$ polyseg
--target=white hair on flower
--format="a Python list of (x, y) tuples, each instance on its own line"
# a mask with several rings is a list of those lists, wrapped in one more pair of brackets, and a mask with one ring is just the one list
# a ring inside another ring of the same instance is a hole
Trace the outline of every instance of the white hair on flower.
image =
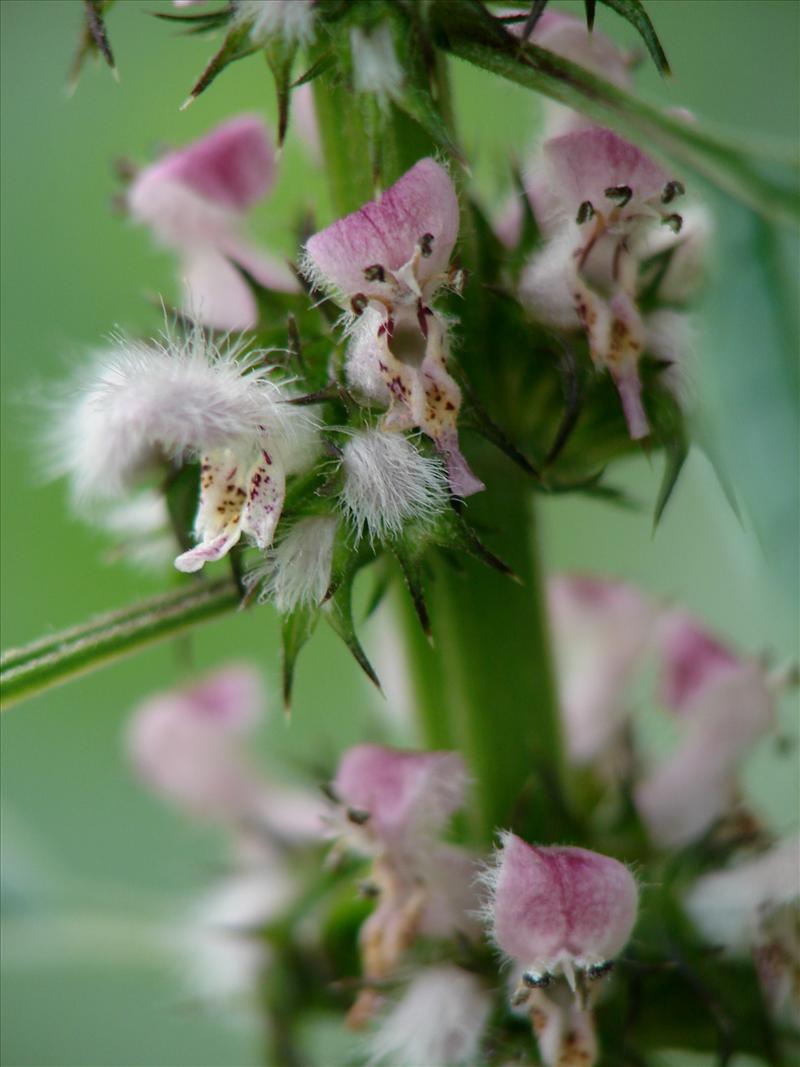
[(239, 25), (250, 25), (250, 35), (253, 41), (262, 46), (277, 36), (287, 43), (308, 44), (314, 36), (314, 19), (313, 0), (239, 0), (234, 13), (234, 18)]
[(325, 597), (330, 584), (334, 542), (337, 524), (336, 517), (328, 515), (305, 517), (296, 522), (270, 551), (265, 562), (245, 577), (245, 584), (252, 589), (263, 582), (259, 602), (272, 602), (280, 613), (290, 612), (300, 607), (319, 605)]
[(350, 39), (353, 67), (354, 86), (358, 92), (373, 94), (382, 107), (386, 107), (390, 100), (398, 98), (402, 92), (403, 72), (396, 53), (390, 25), (384, 22), (369, 31), (359, 26), (353, 27), (350, 32)]
[(342, 461), (345, 477), (340, 499), (343, 508), (355, 527), (358, 538), (368, 535), (371, 541), (379, 541), (399, 535), (408, 521), (430, 522), (448, 505), (447, 475), (441, 463), (424, 455), (403, 434), (371, 429), (353, 435), (344, 448)]
[(381, 1021), (369, 1044), (371, 1054), (370, 1063), (394, 1064), (400, 1067), (410, 1064), (423, 1064), (427, 1067), (448, 1067), (478, 1063), (481, 1040), (491, 1014), (491, 997), (477, 976), (453, 965), (445, 964), (420, 970), (411, 980), (401, 998)]

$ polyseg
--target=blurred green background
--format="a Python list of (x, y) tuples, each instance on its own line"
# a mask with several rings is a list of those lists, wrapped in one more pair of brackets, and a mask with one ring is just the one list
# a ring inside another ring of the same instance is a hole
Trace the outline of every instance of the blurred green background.
[[(63, 486), (45, 482), (37, 446), (48, 418), (43, 400), (76, 360), (116, 325), (138, 330), (159, 326), (146, 294), (175, 295), (174, 263), (110, 208), (115, 188), (110, 162), (123, 154), (144, 160), (163, 143), (184, 143), (238, 110), (274, 111), (267, 66), (255, 57), (232, 68), (187, 112), (177, 110), (213, 47), (208, 40), (182, 37), (151, 14), (170, 5), (122, 0), (111, 13), (109, 27), (122, 79), (116, 86), (104, 68), (90, 64), (73, 99), (63, 88), (82, 14), (79, 0), (2, 0), (2, 333), (3, 419), (2, 637), (5, 648), (158, 590), (165, 582), (106, 560), (112, 546), (69, 514)], [(5, 897), (2, 1048), (6, 1065), (247, 1065), (258, 1062), (258, 1037), (245, 1026), (208, 1016), (187, 1001), (176, 962), (155, 947), (151, 928), (206, 885), (224, 858), (224, 843), (212, 832), (187, 825), (136, 787), (125, 764), (120, 737), (127, 713), (142, 696), (181, 677), (186, 668), (173, 647), (159, 647), (12, 710), (2, 721), (3, 874)], [(542, 503), (544, 552), (548, 569), (576, 568), (623, 576), (689, 606), (739, 647), (785, 658), (797, 654), (797, 593), (772, 575), (747, 520), (735, 519), (704, 456), (694, 452), (662, 526), (653, 535), (650, 516), (661, 460), (627, 462), (614, 478), (644, 504), (640, 513), (623, 512), (577, 498)], [(732, 130), (796, 139), (798, 131), (800, 8), (793, 0), (652, 0), (648, 5), (672, 63), (675, 77), (667, 84), (644, 63), (640, 91), (660, 103), (684, 106)], [(204, 669), (233, 656), (255, 656), (263, 666), (273, 705), (262, 743), (265, 759), (283, 775), (300, 765), (331, 764), (343, 746), (370, 735), (407, 739), (401, 687), (390, 685), (389, 717), (343, 650), (321, 631), (301, 661), (292, 723), (285, 725), (278, 706), (277, 626), (269, 609), (209, 625), (192, 639), (192, 663)], [(509, 153), (540, 120), (534, 96), (461, 67), (454, 72), (462, 132), (483, 195), (489, 204), (503, 193)], [(289, 135), (276, 194), (253, 214), (254, 229), (267, 244), (291, 254), (289, 227), (299, 208), (312, 208), (321, 220), (327, 213), (323, 178), (295, 136)], [(780, 759), (775, 743), (766, 742), (748, 766), (747, 787), (759, 808), (782, 830), (798, 818), (796, 752)], [(713, 393), (706, 355), (714, 338), (700, 316), (697, 329), (700, 375)], [(385, 617), (368, 643), (379, 666), (392, 633)], [(630, 42), (625, 24), (601, 6), (597, 22), (604, 31)], [(785, 457), (763, 477), (792, 477), (794, 457)], [(318, 1062), (334, 1062), (329, 1044)], [(689, 1063), (675, 1053), (664, 1064)]]

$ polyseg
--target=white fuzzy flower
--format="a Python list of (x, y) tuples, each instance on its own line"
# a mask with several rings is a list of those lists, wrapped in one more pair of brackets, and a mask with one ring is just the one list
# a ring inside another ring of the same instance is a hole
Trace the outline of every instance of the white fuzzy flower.
[(319, 605), (324, 598), (330, 583), (334, 541), (338, 519), (332, 516), (313, 516), (298, 520), (270, 552), (264, 565), (252, 572), (246, 579), (247, 585), (251, 587), (263, 582), (259, 602), (273, 602), (280, 613), (293, 612), (297, 607)]
[(399, 535), (409, 521), (430, 521), (448, 505), (447, 475), (438, 461), (424, 456), (412, 443), (401, 434), (372, 429), (355, 434), (345, 446), (342, 463), (345, 475), (341, 498), (342, 506), (355, 527), (359, 538), (367, 534), (371, 540), (381, 541)]
[(180, 570), (191, 571), (223, 555), (246, 533), (262, 548), (269, 546), (282, 508), (285, 478), (312, 461), (316, 445), (315, 423), (308, 413), (287, 403), (290, 393), (245, 355), (239, 342), (220, 349), (198, 328), (181, 339), (166, 331), (161, 340), (147, 343), (118, 336), (110, 349), (99, 355), (79, 386), (73, 403), (63, 405), (50, 438), (56, 472), (70, 475), (77, 501), (118, 496), (163, 461), (180, 462), (190, 458), (202, 459), (201, 494), (195, 524), (198, 547), (175, 561)]
[(240, 25), (250, 25), (250, 36), (256, 44), (263, 45), (279, 36), (288, 44), (306, 44), (313, 38), (314, 26), (313, 0), (239, 0), (235, 12), (235, 19)]
[(359, 27), (352, 27), (350, 35), (354, 82), (356, 91), (374, 95), (381, 106), (386, 107), (390, 101), (399, 97), (402, 91), (403, 71), (396, 54), (391, 28), (385, 21), (369, 31)]
[(476, 976), (452, 965), (428, 967), (413, 978), (402, 997), (381, 1022), (370, 1043), (371, 1062), (395, 1064), (401, 1067), (420, 1065), (427, 1067), (447, 1067), (476, 1064), (479, 1058), (480, 1043), (491, 1012), (491, 998)]

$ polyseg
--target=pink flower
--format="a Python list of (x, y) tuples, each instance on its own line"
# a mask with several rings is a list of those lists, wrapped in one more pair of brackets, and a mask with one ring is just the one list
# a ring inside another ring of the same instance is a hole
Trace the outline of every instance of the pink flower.
[(682, 217), (674, 212), (673, 201), (683, 193), (683, 186), (640, 150), (611, 131), (597, 126), (577, 130), (549, 140), (544, 145), (541, 165), (533, 179), (541, 191), (533, 205), (540, 213), (550, 240), (527, 267), (521, 282), (523, 301), (543, 322), (561, 328), (582, 328), (586, 334), (592, 360), (598, 369), (608, 369), (617, 387), (631, 435), (636, 440), (649, 434), (649, 424), (641, 396), (638, 362), (647, 340), (647, 331), (636, 304), (640, 261), (652, 224), (666, 223), (677, 232), (682, 226)]
[(362, 838), (368, 842), (370, 851), (396, 851), (416, 848), (419, 841), (435, 838), (453, 813), (463, 805), (467, 781), (466, 771), (461, 756), (452, 752), (424, 752), (397, 750), (374, 744), (362, 744), (349, 749), (343, 757), (332, 786), (334, 794)]
[[(457, 753), (400, 751), (366, 743), (349, 750), (342, 759), (330, 792), (338, 805), (334, 821), (344, 834), (343, 841), (374, 858), (369, 882), (378, 903), (361, 929), (360, 938), (363, 971), (367, 980), (383, 980), (394, 973), (407, 949), (422, 935), (431, 937), (476, 936), (477, 930), (474, 913), (477, 902), (475, 887), (477, 860), (467, 851), (436, 840), (450, 817), (464, 802), (466, 771)], [(359, 1028), (374, 1012), (379, 1000), (378, 991), (368, 985), (357, 999), (348, 1017), (351, 1025)]]
[(697, 839), (735, 804), (739, 765), (758, 740), (775, 725), (774, 700), (763, 668), (758, 662), (743, 660), (722, 665), (719, 648), (709, 654), (707, 645), (704, 654), (681, 658), (682, 673), (672, 671), (669, 677), (673, 693), (679, 694), (679, 705), (685, 725), (677, 750), (643, 780), (636, 789), (635, 798), (639, 813), (655, 841), (664, 846), (677, 847)]
[(457, 422), (461, 401), (460, 389), (448, 372), (447, 321), (429, 305), (442, 285), (455, 285), (458, 273), (448, 269), (459, 226), (458, 200), (448, 173), (432, 159), (422, 159), (377, 199), (312, 237), (306, 245), (303, 270), (313, 285), (331, 292), (356, 315), (346, 366), (351, 385), (369, 398), (389, 406), (384, 425), (397, 431), (418, 427), (431, 438), (447, 459), (451, 490), (463, 497), (484, 488), (466, 464), (458, 445)]
[(609, 754), (626, 718), (628, 695), (634, 676), (642, 664), (652, 633), (657, 610), (651, 599), (633, 587), (621, 582), (584, 577), (558, 576), (549, 581), (548, 595), (563, 716), (570, 759), (580, 765)]
[(796, 977), (800, 969), (800, 837), (794, 836), (780, 841), (755, 858), (703, 876), (692, 887), (686, 901), (687, 910), (700, 931), (711, 944), (725, 948), (732, 955), (753, 955), (766, 999), (774, 1015), (800, 1026), (800, 990)]
[(165, 693), (149, 699), (134, 712), (127, 731), (127, 750), (134, 767), (145, 783), (156, 793), (179, 808), (197, 817), (223, 820), (240, 819), (254, 808), (261, 784), (248, 764), (241, 746), (242, 740), (254, 728), (260, 716), (263, 697), (260, 677), (245, 663), (226, 667), (188, 688)]
[(662, 617), (658, 625), (657, 638), (661, 662), (661, 697), (666, 706), (679, 712), (689, 711), (696, 699), (702, 699), (703, 690), (727, 672), (737, 670), (740, 665), (739, 659), (688, 613), (676, 610)]
[(254, 116), (243, 115), (225, 122), (203, 138), (165, 156), (139, 173), (128, 192), (128, 204), (133, 218), (151, 227), (157, 241), (178, 253), (184, 285), (184, 302), (187, 312), (212, 327), (227, 330), (247, 329), (257, 321), (256, 299), (236, 267), (241, 267), (267, 288), (293, 292), (297, 285), (288, 268), (256, 248), (242, 233), (242, 222), (246, 211), (269, 192), (274, 180), (275, 158), (262, 121)]
[(490, 894), (485, 910), (494, 940), (504, 954), (524, 969), (523, 986), (531, 989), (547, 986), (557, 975), (563, 975), (571, 988), (576, 989), (576, 976), (592, 978), (608, 971), (608, 963), (622, 951), (637, 919), (638, 887), (628, 868), (613, 858), (576, 847), (536, 847), (527, 844), (514, 834), (504, 832), (494, 867), (484, 875)]

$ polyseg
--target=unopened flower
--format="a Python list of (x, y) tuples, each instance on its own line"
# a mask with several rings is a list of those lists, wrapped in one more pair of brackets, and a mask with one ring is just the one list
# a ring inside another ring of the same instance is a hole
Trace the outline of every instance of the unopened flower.
[(465, 497), (483, 487), (468, 467), (459, 449), (457, 427), (462, 392), (448, 371), (447, 321), (430, 305), (442, 285), (458, 285), (458, 273), (450, 269), (450, 260), (458, 231), (459, 217), (457, 196), (447, 172), (432, 159), (422, 159), (376, 200), (313, 236), (306, 244), (303, 272), (315, 286), (332, 292), (355, 317), (346, 369), (352, 385), (370, 399), (389, 406), (384, 425), (396, 430), (419, 427), (446, 457), (452, 493)]
[(370, 29), (354, 26), (350, 32), (350, 37), (354, 84), (356, 91), (373, 95), (382, 107), (387, 107), (390, 102), (400, 96), (404, 77), (395, 49), (391, 26), (388, 22), (383, 22)]
[(644, 593), (622, 582), (575, 576), (558, 576), (549, 581), (548, 596), (553, 632), (561, 705), (570, 760), (582, 765), (608, 753), (624, 722), (633, 678), (641, 666), (651, 638), (656, 617), (656, 605)]
[(134, 768), (152, 790), (179, 808), (194, 816), (217, 821), (243, 820), (255, 808), (260, 788), (259, 779), (248, 763), (242, 747), (242, 740), (258, 721), (263, 701), (260, 677), (247, 665), (234, 665), (217, 672), (188, 688), (169, 692), (150, 698), (135, 711), (130, 721), (127, 734), (127, 751)]
[(426, 456), (402, 434), (373, 429), (355, 433), (344, 446), (342, 460), (344, 475), (341, 503), (359, 538), (365, 535), (378, 542), (400, 535), (405, 525), (411, 522), (431, 522), (448, 504), (446, 475), (440, 462)]
[(198, 546), (175, 560), (179, 570), (193, 571), (225, 555), (243, 534), (249, 534), (261, 549), (269, 545), (282, 510), (285, 477), (312, 462), (317, 441), (313, 418), (287, 402), (290, 394), (245, 356), (237, 343), (220, 350), (197, 328), (181, 339), (166, 333), (162, 340), (145, 343), (118, 336), (112, 348), (100, 354), (79, 384), (75, 400), (64, 405), (51, 436), (57, 472), (70, 474), (77, 501), (118, 496), (164, 462), (181, 462), (195, 457), (201, 460), (201, 492), (195, 524)]
[(542, 180), (547, 190), (550, 240), (531, 262), (521, 280), (523, 301), (543, 322), (560, 327), (583, 328), (587, 337), (591, 358), (598, 369), (608, 369), (619, 392), (631, 435), (635, 440), (649, 434), (649, 424), (642, 399), (638, 365), (647, 340), (646, 328), (637, 305), (640, 259), (650, 227), (665, 224), (678, 233), (684, 220), (675, 210), (674, 201), (683, 194), (683, 186), (636, 147), (605, 128), (591, 127), (550, 139), (544, 144)]
[(287, 45), (300, 44), (307, 44), (312, 40), (314, 32), (314, 0), (238, 0), (233, 16), (239, 24), (248, 26), (252, 40), (259, 45), (266, 45), (276, 38), (283, 40)]
[(682, 714), (683, 732), (676, 751), (646, 776), (634, 792), (637, 808), (652, 837), (662, 846), (677, 847), (697, 839), (736, 803), (738, 767), (756, 742), (775, 725), (774, 697), (762, 664), (749, 660), (724, 663), (726, 652), (705, 641), (685, 646), (673, 660), (667, 695), (675, 701)]
[(800, 836), (783, 839), (758, 857), (703, 876), (694, 884), (686, 899), (687, 910), (706, 940), (734, 955), (753, 955), (765, 996), (774, 1015), (800, 1026)]
[(504, 832), (494, 865), (483, 876), (490, 894), (485, 909), (493, 939), (504, 955), (523, 969), (522, 988), (544, 988), (561, 974), (573, 990), (578, 982), (604, 975), (629, 939), (637, 916), (638, 887), (627, 866), (610, 857), (576, 847), (533, 847), (512, 833)]
[(295, 523), (269, 552), (266, 562), (245, 578), (247, 584), (251, 586), (262, 583), (259, 602), (273, 602), (280, 613), (289, 613), (300, 607), (320, 605), (330, 586), (333, 551), (337, 522), (334, 516), (322, 515), (303, 518)]
[(371, 1062), (406, 1067), (417, 1065), (428, 1067), (471, 1067), (479, 1061), (481, 1040), (491, 1013), (491, 997), (478, 977), (458, 967), (446, 964), (423, 969), (412, 978), (400, 999), (380, 1021), (377, 1031), (370, 1040)]
[(128, 192), (128, 205), (133, 218), (150, 227), (158, 241), (178, 253), (184, 285), (184, 306), (188, 314), (213, 327), (224, 330), (248, 329), (258, 320), (255, 298), (237, 267), (241, 267), (267, 288), (293, 292), (297, 285), (289, 269), (253, 245), (241, 232), (245, 211), (265, 196), (274, 182), (274, 155), (263, 124), (258, 117), (245, 115), (227, 121), (200, 140), (168, 154), (138, 173)]
[[(385, 979), (393, 974), (407, 949), (421, 935), (434, 937), (469, 936), (475, 932), (474, 910), (476, 862), (469, 852), (436, 840), (452, 813), (463, 804), (467, 773), (457, 753), (399, 751), (365, 743), (347, 751), (342, 759), (330, 791), (337, 805), (335, 821), (345, 843), (374, 858), (369, 883), (378, 899), (376, 907), (361, 929), (360, 939), (364, 976), (369, 980)], [(366, 987), (350, 1011), (351, 1025), (361, 1026), (374, 1012), (378, 999), (376, 990)]]

